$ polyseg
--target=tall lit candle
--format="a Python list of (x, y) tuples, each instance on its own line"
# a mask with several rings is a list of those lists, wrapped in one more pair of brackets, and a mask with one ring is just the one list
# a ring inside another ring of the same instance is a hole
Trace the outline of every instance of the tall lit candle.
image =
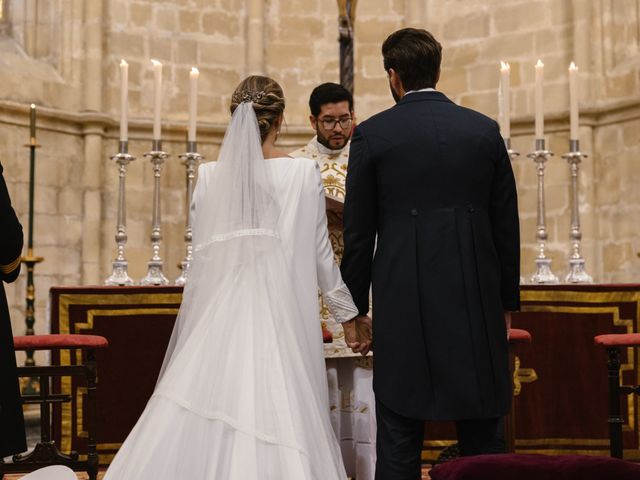
[(162, 93), (162, 63), (156, 60), (151, 60), (154, 72), (154, 113), (153, 136), (153, 140), (161, 140), (161, 115)]
[(120, 141), (127, 141), (128, 137), (128, 73), (128, 64), (123, 58), (120, 63), (121, 83), (121, 107), (120, 130)]
[(543, 90), (544, 68), (543, 62), (539, 59), (535, 66), (535, 139), (544, 139), (544, 113)]
[(32, 140), (35, 140), (36, 134), (36, 105), (31, 103), (30, 108), (30, 136)]
[(505, 62), (501, 62), (501, 81), (500, 85), (501, 95), (501, 104), (502, 117), (501, 119), (502, 125), (501, 124), (502, 134), (505, 139), (510, 138), (510, 65)]
[(579, 140), (579, 124), (578, 101), (578, 68), (573, 61), (569, 67), (569, 86), (570, 108), (570, 140)]
[(190, 74), (189, 108), (188, 142), (196, 142), (196, 128), (197, 106), (197, 87), (199, 72), (196, 67), (192, 67)]

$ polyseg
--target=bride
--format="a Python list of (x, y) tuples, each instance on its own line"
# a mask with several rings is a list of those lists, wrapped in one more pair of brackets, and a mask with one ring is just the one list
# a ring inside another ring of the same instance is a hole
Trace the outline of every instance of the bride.
[(330, 425), (327, 387), (317, 300), (318, 285), (334, 317), (343, 323), (349, 346), (365, 355), (370, 346), (370, 332), (355, 329), (356, 308), (336, 266), (328, 237), (322, 180), (314, 160), (287, 157), (274, 146), (282, 122), (285, 102), (281, 87), (269, 77), (251, 76), (240, 83), (231, 99), (232, 118), (216, 162), (201, 165), (192, 206), (195, 256), (180, 310), (156, 388), (143, 413), (106, 473), (105, 480), (215, 480), (304, 480), (345, 480), (346, 475), (336, 438)]

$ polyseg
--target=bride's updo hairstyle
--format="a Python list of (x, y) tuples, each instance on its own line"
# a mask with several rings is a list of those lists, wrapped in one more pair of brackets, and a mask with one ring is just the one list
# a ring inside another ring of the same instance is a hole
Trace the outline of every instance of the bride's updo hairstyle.
[(268, 77), (262, 76), (249, 76), (238, 85), (233, 94), (231, 100), (230, 109), (232, 114), (241, 102), (247, 101), (251, 101), (257, 118), (261, 137), (261, 142), (264, 143), (265, 139), (277, 120), (283, 113), (285, 106), (285, 101), (283, 91), (279, 84), (274, 80)]

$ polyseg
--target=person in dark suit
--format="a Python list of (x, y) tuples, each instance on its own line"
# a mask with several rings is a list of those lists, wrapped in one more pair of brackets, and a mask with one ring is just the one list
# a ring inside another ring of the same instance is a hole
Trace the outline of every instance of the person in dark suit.
[(18, 276), (20, 270), (23, 241), (22, 227), (12, 207), (7, 187), (2, 173), (4, 169), (0, 163), (0, 232), (0, 280), (0, 346), (0, 458), (25, 451), (27, 449), (22, 406), (16, 370), (16, 362), (10, 316), (3, 282), (13, 282)]
[(341, 272), (358, 308), (360, 327), (368, 327), (369, 289), (372, 284), (373, 317), (374, 385), (378, 423), (376, 480), (420, 479), (420, 456), (425, 420), (455, 421), (462, 456), (504, 451), (504, 442), (499, 432), (500, 418), (507, 413), (512, 395), (508, 364), (507, 324), (511, 311), (519, 310), (519, 226), (516, 187), (511, 164), (496, 122), (475, 111), (457, 105), (435, 89), (440, 74), (441, 46), (428, 31), (409, 28), (390, 34), (381, 49), (396, 105), (359, 124), (353, 135), (346, 184), (344, 212), (344, 253)]

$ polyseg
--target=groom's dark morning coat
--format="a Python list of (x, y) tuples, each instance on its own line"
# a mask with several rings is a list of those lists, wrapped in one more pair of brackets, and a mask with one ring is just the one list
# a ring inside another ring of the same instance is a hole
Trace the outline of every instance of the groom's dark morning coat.
[(351, 142), (344, 211), (344, 254), (340, 270), (361, 314), (368, 312), (369, 285), (372, 281), (373, 311), (374, 388), (377, 399), (390, 409), (408, 418), (439, 420), (462, 420), (497, 417), (507, 413), (512, 393), (508, 365), (508, 349), (503, 311), (519, 309), (519, 228), (516, 187), (510, 162), (497, 123), (481, 114), (454, 104), (443, 93), (426, 91), (408, 94), (396, 105), (357, 126)]

